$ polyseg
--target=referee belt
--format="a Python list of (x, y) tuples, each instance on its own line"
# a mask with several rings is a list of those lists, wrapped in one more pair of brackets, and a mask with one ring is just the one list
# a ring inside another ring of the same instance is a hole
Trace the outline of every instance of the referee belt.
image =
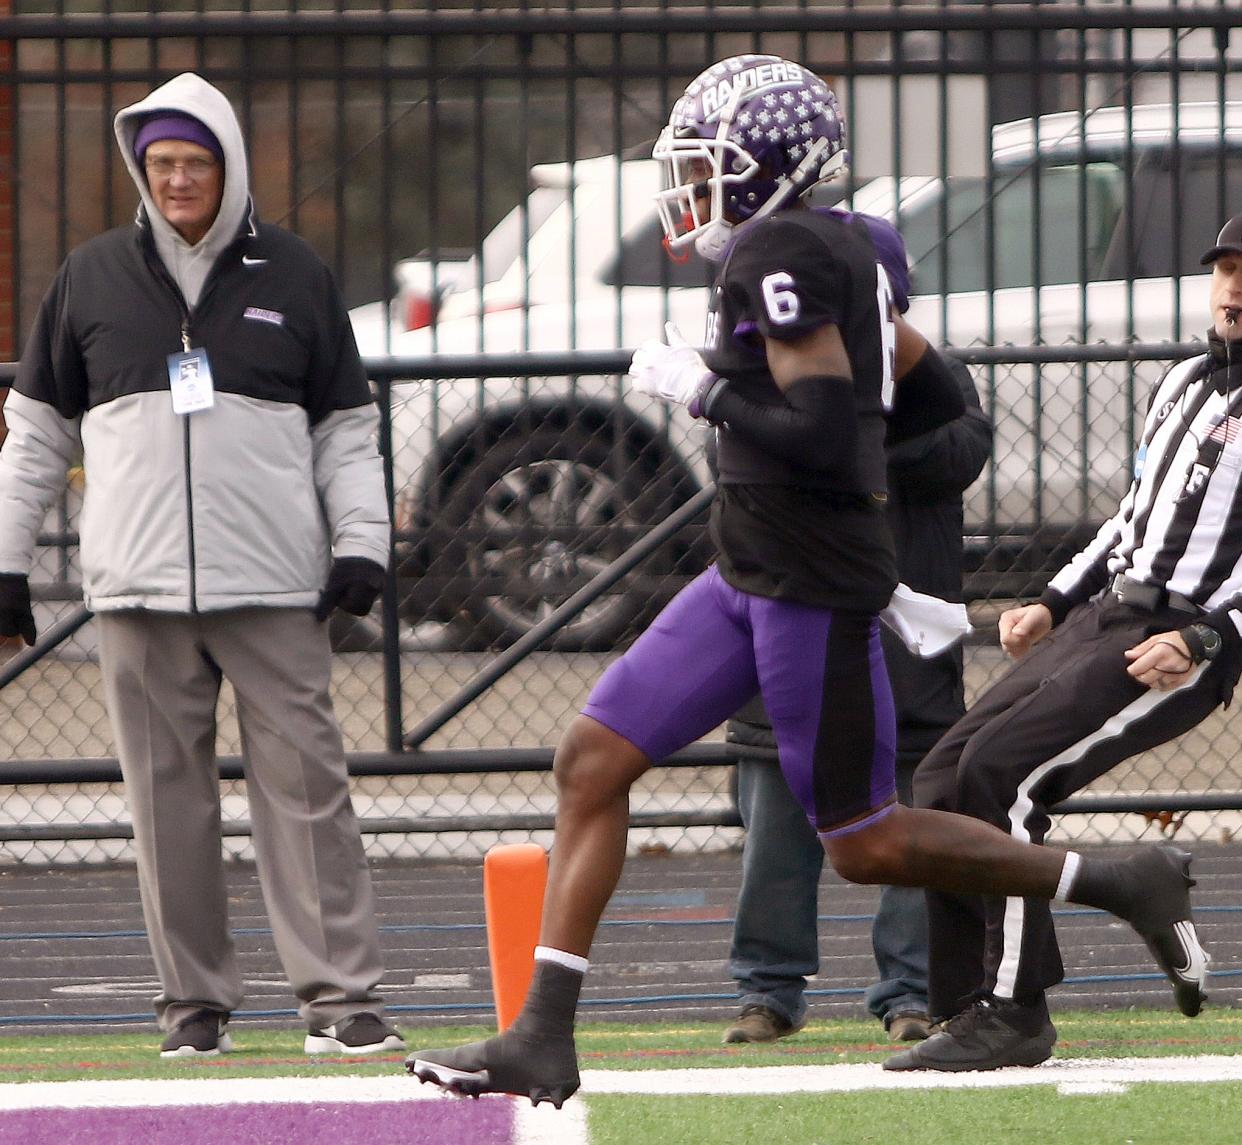
[(1152, 613), (1167, 609), (1198, 616), (1204, 609), (1180, 593), (1118, 574), (1111, 581), (1110, 590), (1114, 597), (1121, 603), (1139, 610)]

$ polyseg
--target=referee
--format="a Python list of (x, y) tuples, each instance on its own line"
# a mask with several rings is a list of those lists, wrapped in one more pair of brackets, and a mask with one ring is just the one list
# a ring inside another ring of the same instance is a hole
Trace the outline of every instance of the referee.
[[(1050, 824), (1048, 810), (1131, 756), (1191, 730), (1232, 694), (1242, 662), (1242, 241), (1242, 214), (1230, 219), (1200, 262), (1212, 266), (1208, 352), (1172, 367), (1156, 387), (1144, 425), (1131, 486), (1117, 510), (1087, 546), (1054, 576), (1039, 601), (1006, 611), (999, 620), (1001, 646), (1019, 662), (952, 727), (921, 763), (914, 780), (915, 805), (954, 811), (988, 821), (1020, 840), (1042, 843)], [(884, 1062), (889, 1070), (982, 1070), (1039, 1063), (1049, 1057), (1056, 1039), (1044, 992), (1065, 976), (1047, 901), (970, 897), (929, 891), (930, 1013), (943, 1024), (934, 1036)]]

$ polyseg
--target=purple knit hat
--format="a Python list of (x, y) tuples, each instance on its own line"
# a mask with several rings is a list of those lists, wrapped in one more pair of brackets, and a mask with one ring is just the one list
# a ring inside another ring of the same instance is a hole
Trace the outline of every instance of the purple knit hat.
[(140, 164), (144, 161), (145, 152), (152, 142), (170, 139), (190, 142), (208, 149), (219, 160), (223, 161), (223, 151), (217, 138), (203, 122), (187, 114), (172, 111), (155, 114), (145, 120), (136, 134), (133, 147), (134, 156)]

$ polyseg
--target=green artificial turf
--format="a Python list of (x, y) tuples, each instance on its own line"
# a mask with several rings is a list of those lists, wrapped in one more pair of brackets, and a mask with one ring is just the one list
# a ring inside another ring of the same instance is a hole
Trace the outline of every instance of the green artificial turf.
[[(154, 1028), (128, 1034), (97, 1033), (87, 1027), (21, 1032), (8, 1028), (0, 1038), (0, 1081), (13, 1082), (175, 1076), (315, 1076), (327, 1073), (378, 1075), (401, 1070), (402, 1053), (377, 1058), (308, 1058), (302, 1051), (303, 1030), (250, 1027), (242, 1019), (229, 1026), (237, 1052), (210, 1059), (161, 1059), (157, 1052), (159, 1036)], [(880, 1062), (897, 1048), (879, 1038), (879, 1024), (866, 1020), (811, 1022), (798, 1035), (767, 1045), (724, 1046), (719, 1041), (725, 1024), (593, 1022), (580, 1024), (577, 1039), (582, 1069), (625, 1070)], [(1242, 1011), (1209, 1009), (1192, 1021), (1167, 1011), (1074, 1011), (1053, 1015), (1059, 1032), (1057, 1058), (1086, 1058), (1215, 1054), (1239, 1054), (1242, 1064)], [(495, 1033), (489, 1026), (420, 1029), (394, 1014), (411, 1050), (455, 1045)]]

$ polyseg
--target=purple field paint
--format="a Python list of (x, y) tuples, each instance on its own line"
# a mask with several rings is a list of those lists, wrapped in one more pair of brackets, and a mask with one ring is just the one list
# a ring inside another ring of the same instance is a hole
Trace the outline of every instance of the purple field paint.
[(221, 1142), (244, 1142), (248, 1145), (374, 1145), (378, 1141), (399, 1141), (404, 1145), (511, 1145), (514, 1137), (514, 1104), (510, 1101), (495, 1098), (478, 1100), (303, 1104), (289, 1103), (126, 1108), (36, 1109), (0, 1113), (0, 1142), (24, 1145), (65, 1145), (70, 1142), (88, 1142), (92, 1145), (217, 1145)]

